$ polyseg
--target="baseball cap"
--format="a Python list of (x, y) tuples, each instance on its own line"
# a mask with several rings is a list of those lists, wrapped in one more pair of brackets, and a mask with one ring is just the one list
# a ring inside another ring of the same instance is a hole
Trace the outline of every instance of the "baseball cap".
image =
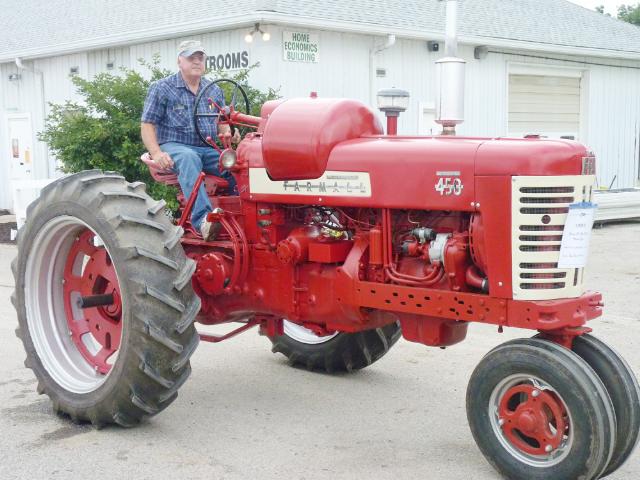
[(205, 55), (207, 54), (202, 46), (200, 41), (194, 40), (188, 40), (180, 43), (178, 50), (178, 56), (182, 56), (187, 57), (192, 55), (197, 52), (201, 52)]

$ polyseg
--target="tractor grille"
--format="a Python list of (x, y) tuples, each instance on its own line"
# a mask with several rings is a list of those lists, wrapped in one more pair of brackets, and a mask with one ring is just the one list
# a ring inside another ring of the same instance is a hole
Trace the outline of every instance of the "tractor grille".
[(558, 269), (558, 263), (561, 243), (566, 219), (570, 204), (585, 201), (591, 201), (595, 177), (591, 175), (578, 176), (532, 176), (512, 177), (512, 242), (513, 298), (520, 300), (543, 300), (561, 298), (574, 298), (583, 294), (584, 268)]

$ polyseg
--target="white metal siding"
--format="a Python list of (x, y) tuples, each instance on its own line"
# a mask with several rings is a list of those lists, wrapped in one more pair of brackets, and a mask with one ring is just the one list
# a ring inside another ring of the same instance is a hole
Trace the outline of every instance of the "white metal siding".
[[(251, 63), (260, 62), (260, 67), (254, 71), (250, 80), (257, 88), (280, 87), (282, 97), (306, 96), (312, 90), (325, 97), (351, 97), (370, 103), (377, 89), (395, 87), (407, 89), (411, 93), (410, 108), (400, 116), (399, 131), (404, 134), (417, 134), (421, 105), (435, 102), (433, 62), (442, 56), (442, 52), (429, 52), (425, 41), (398, 38), (394, 46), (374, 56), (370, 64), (370, 49), (384, 43), (387, 37), (336, 32), (265, 24), (263, 28), (271, 32), (271, 40), (264, 43), (258, 36), (251, 45), (243, 41), (247, 28), (189, 36), (201, 40), (213, 54), (248, 50)], [(467, 61), (465, 101), (465, 122), (456, 129), (460, 135), (503, 136), (509, 134), (509, 82), (510, 68), (514, 64), (545, 68), (577, 69), (581, 74), (580, 141), (590, 146), (598, 157), (597, 176), (599, 186), (630, 187), (637, 183), (640, 142), (640, 62), (605, 58), (567, 56), (541, 53), (539, 58), (507, 50), (493, 51), (479, 61), (473, 57), (473, 46), (459, 45), (459, 55)], [(115, 67), (126, 66), (146, 72), (137, 65), (139, 57), (149, 61), (155, 53), (159, 53), (162, 67), (176, 71), (176, 47), (185, 37), (24, 62), (29, 67), (34, 66), (43, 72), (45, 96), (40, 95), (40, 75), (25, 69), (19, 82), (8, 82), (8, 74), (18, 72), (14, 64), (0, 64), (0, 156), (0, 208), (8, 205), (6, 126), (3, 119), (6, 113), (31, 112), (34, 134), (43, 128), (43, 103), (78, 99), (69, 78), (69, 67), (78, 66), (80, 75), (87, 78), (106, 70), (107, 61), (114, 61)], [(282, 58), (282, 29), (319, 34), (320, 60), (317, 64), (285, 62)], [(46, 146), (37, 142), (34, 154), (37, 178), (47, 177)], [(386, 68), (386, 77), (375, 77), (375, 68)], [(616, 66), (599, 66), (590, 63), (606, 63)], [(369, 76), (374, 75), (371, 89)]]
[(591, 120), (588, 126), (588, 143), (595, 153), (597, 158), (596, 174), (600, 186), (616, 188), (626, 188), (636, 186), (639, 177), (638, 168), (640, 157), (640, 69), (610, 68), (592, 65), (589, 80), (589, 116)]
[[(96, 74), (105, 72), (116, 75), (121, 73), (121, 67), (131, 67), (129, 47), (124, 47), (122, 48), (113, 48), (89, 52), (87, 60), (87, 74), (90, 78), (96, 75)], [(107, 66), (108, 63), (113, 63), (113, 68), (108, 70)]]

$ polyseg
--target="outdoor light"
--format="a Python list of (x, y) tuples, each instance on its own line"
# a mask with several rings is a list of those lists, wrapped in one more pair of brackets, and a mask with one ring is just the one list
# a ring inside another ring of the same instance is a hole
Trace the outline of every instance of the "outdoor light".
[(254, 27), (244, 38), (246, 43), (252, 43), (254, 34), (259, 33), (261, 34), (261, 37), (263, 41), (269, 41), (271, 37), (270, 33), (262, 30), (259, 23), (255, 23)]
[(401, 89), (393, 88), (380, 90), (377, 94), (377, 99), (378, 109), (385, 113), (387, 120), (387, 135), (397, 135), (397, 121), (399, 114), (403, 112), (408, 108), (410, 95), (409, 92)]
[(8, 79), (10, 81), (17, 81), (21, 79), (21, 75), (17, 73), (11, 73), (13, 74), (9, 74)]

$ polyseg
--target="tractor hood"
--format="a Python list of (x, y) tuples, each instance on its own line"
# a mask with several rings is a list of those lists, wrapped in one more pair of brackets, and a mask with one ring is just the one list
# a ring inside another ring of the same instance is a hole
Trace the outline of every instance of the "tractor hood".
[(376, 207), (473, 211), (475, 198), (475, 181), (477, 177), (496, 176), (543, 176), (580, 175), (582, 171), (582, 160), (588, 153), (585, 147), (575, 142), (559, 140), (531, 139), (491, 139), (452, 137), (407, 137), (367, 136), (338, 143), (330, 150), (322, 175), (289, 177), (285, 180), (278, 180), (271, 177), (263, 157), (262, 139), (258, 134), (241, 143), (238, 154), (249, 167), (250, 184), (249, 189), (254, 198), (291, 203), (306, 203)]

